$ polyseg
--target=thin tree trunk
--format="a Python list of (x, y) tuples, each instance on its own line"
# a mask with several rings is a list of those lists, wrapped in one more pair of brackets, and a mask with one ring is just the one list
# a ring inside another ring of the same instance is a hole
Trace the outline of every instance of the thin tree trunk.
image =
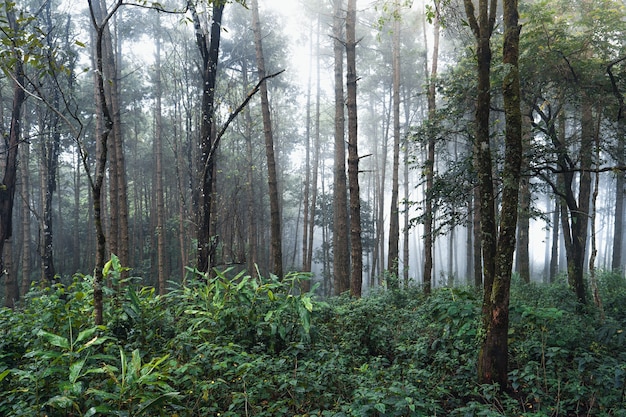
[[(26, 139), (20, 148), (20, 158), (22, 162), (20, 165), (21, 191), (22, 207), (21, 205), (22, 217), (22, 262), (21, 269), (22, 275), (21, 292), (23, 296), (29, 291), (31, 282), (31, 233), (30, 182), (29, 164), (30, 156), (30, 143)], [(28, 132), (28, 126), (25, 122), (25, 132)]]
[[(530, 277), (529, 237), (531, 195), (529, 182), (530, 178), (527, 174), (520, 178), (520, 195), (519, 199), (520, 203), (517, 236), (516, 263), (516, 270), (519, 274), (523, 282), (530, 283)], [(524, 123), (523, 142), (523, 148), (529, 148), (531, 139), (531, 121), (528, 112), (524, 112), (523, 123)], [(526, 172), (528, 168), (528, 160), (525, 156), (522, 161), (522, 172)]]
[[(612, 257), (611, 268), (619, 271), (622, 267), (623, 235), (624, 219), (625, 175), (623, 171), (616, 172), (614, 222)], [(626, 106), (623, 94), (621, 92), (612, 71), (613, 66), (625, 60), (626, 58), (621, 58), (610, 63), (607, 67), (607, 72), (611, 81), (613, 93), (618, 102), (618, 110), (616, 119), (617, 123), (617, 131), (616, 164), (619, 166), (624, 166), (626, 159), (625, 151), (626, 131)]]
[(399, 188), (399, 165), (400, 143), (400, 34), (399, 5), (397, 0), (394, 5), (395, 11), (394, 15), (393, 34), (392, 61), (392, 67), (393, 78), (392, 85), (393, 107), (393, 154), (392, 177), (389, 233), (388, 240), (388, 253), (387, 268), (389, 272), (390, 279), (389, 284), (391, 288), (398, 288), (399, 284), (399, 206), (398, 202)]
[[(312, 85), (311, 87), (312, 67), (310, 69), (307, 87), (306, 120), (305, 147), (305, 164), (304, 169), (305, 175), (303, 187), (303, 223), (302, 246), (302, 268), (304, 272), (310, 272), (310, 265), (307, 264), (308, 256), (308, 241), (309, 219), (310, 195), (311, 167), (311, 155), (311, 105)], [(319, 22), (318, 24), (318, 37), (319, 35)], [(310, 52), (312, 49), (311, 45)]]
[(559, 255), (560, 233), (559, 235), (560, 223), (561, 199), (557, 196), (554, 202), (554, 210), (552, 220), (552, 235), (551, 240), (552, 240), (550, 260), (549, 282), (551, 283), (555, 282), (559, 267)]
[[(257, 277), (258, 251), (258, 234), (257, 217), (255, 213), (255, 183), (254, 172), (256, 169), (253, 153), (252, 138), (252, 127), (253, 123), (249, 108), (245, 107), (244, 114), (246, 150), (246, 156), (248, 164), (247, 175), (246, 197), (247, 215), (248, 219), (247, 236), (248, 255), (247, 260), (247, 267), (249, 274), (253, 277)], [(243, 59), (242, 64), (243, 66), (242, 71), (243, 81), (245, 86), (249, 86), (247, 61)]]
[(105, 264), (106, 240), (104, 229), (103, 196), (103, 188), (106, 167), (109, 135), (112, 131), (114, 124), (107, 98), (105, 87), (103, 63), (104, 57), (104, 35), (108, 27), (108, 22), (122, 4), (121, 0), (118, 1), (106, 16), (100, 8), (99, 1), (88, 0), (92, 24), (96, 33), (95, 46), (95, 69), (94, 74), (95, 78), (96, 114), (97, 124), (96, 135), (97, 139), (96, 148), (96, 166), (94, 175), (90, 174), (89, 163), (87, 154), (83, 149), (82, 154), (83, 164), (88, 175), (93, 199), (93, 211), (96, 234), (96, 245), (94, 275), (94, 307), (95, 325), (103, 324), (103, 268)]
[[(434, 132), (430, 132), (427, 145), (427, 155), (425, 164), (426, 178), (426, 186), (424, 230), (424, 256), (423, 290), (425, 294), (430, 294), (432, 286), (433, 276), (433, 251), (435, 239), (433, 226), (434, 220), (434, 212), (432, 200), (432, 195), (434, 184), (435, 156), (435, 139)], [(436, 111), (436, 79), (438, 71), (438, 56), (440, 32), (439, 22), (436, 16), (433, 22), (433, 47), (429, 83), (427, 103), (428, 103), (428, 117), (430, 122), (434, 123)]]
[(155, 162), (155, 179), (156, 211), (157, 223), (156, 227), (157, 243), (157, 273), (158, 290), (161, 295), (166, 294), (165, 247), (165, 225), (164, 202), (163, 171), (162, 132), (163, 128), (162, 117), (162, 94), (161, 71), (161, 40), (160, 33), (161, 29), (160, 14), (157, 14), (156, 19), (155, 32), (156, 42), (155, 65), (155, 138), (154, 144)]
[[(280, 200), (278, 188), (278, 180), (276, 167), (274, 143), (268, 96), (267, 83), (263, 82), (260, 87), (266, 154), (268, 169), (268, 178), (270, 209), (270, 226), (271, 234), (270, 238), (272, 263), (272, 272), (281, 279), (283, 275), (282, 246)], [(261, 80), (266, 77), (265, 63), (262, 45), (262, 37), (257, 0), (251, 0), (252, 17), (253, 33), (254, 31), (256, 56), (258, 68), (259, 78)]]

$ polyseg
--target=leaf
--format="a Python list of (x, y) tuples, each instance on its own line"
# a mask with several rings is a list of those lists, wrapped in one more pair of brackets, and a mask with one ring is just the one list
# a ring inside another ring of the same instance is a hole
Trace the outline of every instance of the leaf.
[(70, 344), (68, 339), (63, 337), (43, 330), (39, 330), (37, 334), (38, 337), (42, 337), (46, 339), (51, 345), (69, 350), (70, 348)]
[(1, 373), (0, 374), (0, 382), (6, 378), (10, 373), (10, 369), (8, 369), (6, 370)]
[(86, 48), (86, 44), (78, 40), (75, 40), (74, 44), (82, 48)]
[(78, 343), (89, 338), (90, 337), (98, 330), (94, 327), (80, 332), (75, 341), (75, 343)]
[(170, 392), (162, 395), (146, 402), (141, 405), (136, 415), (138, 415), (137, 416), (142, 414), (146, 411), (152, 406), (162, 404), (167, 398), (171, 397), (175, 398), (179, 396), (179, 392)]
[(86, 358), (84, 358), (76, 362), (71, 364), (70, 366), (69, 381), (73, 384), (77, 381), (79, 377), (86, 360)]
[(310, 297), (306, 296), (302, 298), (302, 302), (304, 306), (309, 312), (313, 312), (313, 305)]

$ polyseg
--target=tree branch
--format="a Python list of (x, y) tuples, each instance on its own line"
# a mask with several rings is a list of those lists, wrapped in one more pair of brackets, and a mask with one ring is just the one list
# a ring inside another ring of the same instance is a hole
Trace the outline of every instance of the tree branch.
[(225, 133), (230, 124), (247, 105), (252, 98), (259, 90), (261, 85), (267, 80), (275, 77), (286, 71), (282, 70), (280, 71), (263, 77), (247, 95), (243, 102), (233, 111), (231, 113), (217, 135), (213, 143), (206, 159), (204, 168), (203, 175), (206, 176), (209, 164), (213, 158), (222, 137)]

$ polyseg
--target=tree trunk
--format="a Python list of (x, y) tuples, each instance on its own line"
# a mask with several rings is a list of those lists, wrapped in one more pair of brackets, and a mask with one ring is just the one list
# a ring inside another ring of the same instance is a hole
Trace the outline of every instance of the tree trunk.
[(224, 3), (220, 2), (214, 3), (212, 9), (212, 21), (209, 40), (201, 26), (199, 18), (193, 0), (188, 0), (187, 4), (192, 14), (196, 36), (196, 42), (201, 56), (202, 90), (201, 125), (199, 141), (199, 155), (197, 167), (197, 186), (193, 196), (195, 210), (197, 214), (197, 263), (196, 267), (200, 272), (208, 273), (213, 265), (216, 245), (216, 239), (211, 236), (213, 188), (214, 183), (213, 178), (215, 167), (214, 131), (214, 101), (217, 76), (217, 68), (221, 35), (221, 25)]
[(103, 188), (108, 153), (108, 144), (109, 136), (113, 130), (114, 124), (106, 93), (104, 77), (104, 38), (105, 32), (108, 28), (108, 22), (122, 4), (121, 1), (115, 4), (111, 11), (105, 16), (98, 0), (88, 0), (89, 8), (93, 27), (96, 33), (95, 46), (95, 88), (97, 120), (96, 166), (94, 175), (90, 174), (88, 158), (86, 152), (82, 153), (83, 164), (88, 175), (93, 196), (93, 211), (96, 236), (96, 246), (94, 276), (94, 307), (95, 325), (103, 324), (103, 268), (105, 264), (106, 246), (106, 239), (104, 229), (103, 196)]
[(399, 188), (399, 165), (400, 143), (400, 26), (399, 5), (397, 0), (394, 5), (395, 10), (394, 17), (393, 31), (392, 64), (393, 79), (392, 84), (393, 108), (393, 154), (392, 177), (391, 199), (390, 208), (390, 221), (388, 241), (388, 252), (387, 269), (389, 273), (389, 286), (392, 288), (399, 288), (399, 206), (398, 202)]
[(166, 293), (165, 248), (165, 222), (164, 205), (163, 172), (162, 131), (163, 127), (162, 118), (162, 94), (161, 71), (161, 41), (160, 32), (161, 28), (160, 19), (160, 14), (157, 14), (154, 34), (156, 38), (155, 69), (155, 138), (154, 142), (155, 166), (155, 186), (156, 208), (157, 223), (156, 227), (157, 247), (157, 272), (158, 292), (162, 295)]
[[(13, 52), (15, 59), (13, 74), (13, 97), (9, 135), (6, 149), (4, 153), (4, 173), (0, 187), (0, 276), (5, 273), (5, 264), (10, 261), (4, 259), (5, 243), (9, 245), (12, 234), (12, 221), (18, 162), (18, 148), (20, 141), (20, 125), (22, 120), (21, 115), (22, 106), (25, 100), (25, 93), (22, 87), (25, 80), (21, 53), (18, 48), (14, 48)], [(6, 282), (6, 289), (5, 306), (12, 308), (19, 295), (18, 285), (8, 276)], [(14, 33), (18, 30), (14, 11), (7, 6), (6, 11), (8, 22)]]
[[(424, 225), (424, 257), (423, 290), (425, 294), (430, 294), (432, 286), (433, 256), (433, 250), (435, 238), (433, 229), (434, 217), (432, 198), (434, 183), (435, 155), (435, 132), (430, 132), (427, 145), (427, 158), (425, 162), (426, 180), (426, 197), (424, 213), (425, 214)], [(436, 80), (438, 69), (438, 55), (440, 31), (439, 22), (436, 17), (433, 22), (433, 47), (427, 100), (428, 106), (428, 116), (430, 123), (434, 122), (436, 110)]]
[[(616, 271), (622, 269), (622, 258), (624, 217), (625, 175), (623, 171), (616, 172), (615, 199), (613, 241), (611, 268)], [(610, 63), (607, 67), (607, 72), (610, 78), (612, 87), (612, 91), (618, 102), (618, 108), (616, 120), (617, 124), (617, 131), (616, 164), (623, 167), (626, 162), (625, 148), (626, 134), (626, 106), (624, 97), (620, 90), (617, 82), (612, 71), (613, 66), (625, 60), (626, 58), (621, 58)]]
[(343, 33), (341, 16), (343, 1), (336, 1), (334, 8), (334, 23), (333, 27), (334, 43), (335, 109), (334, 161), (333, 220), (333, 269), (335, 293), (340, 294), (350, 289), (350, 259), (348, 200), (344, 127), (344, 120), (343, 68), (343, 46), (341, 41)]
[(508, 353), (509, 295), (517, 223), (519, 188), (522, 153), (522, 124), (520, 104), (520, 89), (518, 64), (520, 28), (518, 22), (517, 0), (504, 0), (504, 26), (503, 63), (508, 69), (503, 81), (503, 93), (506, 125), (504, 169), (502, 175), (502, 203), (499, 228), (496, 227), (491, 155), (489, 139), (490, 76), (491, 51), (489, 41), (494, 27), (497, 1), (480, 0), (478, 18), (474, 16), (474, 7), (471, 0), (465, 0), (465, 11), (477, 42), (478, 80), (478, 90), (476, 114), (476, 131), (477, 171), (480, 193), (484, 279), (484, 291), (482, 313), (482, 325), (484, 332), (478, 359), (478, 378), (480, 383), (496, 383), (503, 389), (507, 388)]
[(349, 216), (348, 211), (348, 196), (346, 186), (345, 155), (345, 121), (343, 77), (343, 68), (344, 50), (342, 41), (344, 37), (342, 12), (343, 13), (344, 0), (335, 0), (333, 14), (333, 31), (334, 71), (334, 106), (335, 111), (334, 128), (335, 159), (334, 164), (334, 187), (333, 214), (334, 218), (333, 245), (334, 254), (333, 263), (333, 278), (334, 294), (338, 295), (350, 290), (350, 265), (348, 223)]
[[(268, 178), (270, 209), (270, 216), (272, 271), (279, 278), (283, 278), (282, 249), (281, 224), (280, 199), (278, 188), (278, 180), (276, 166), (274, 145), (267, 87), (267, 83), (263, 82), (260, 87), (266, 154), (268, 169)], [(251, 0), (252, 18), (252, 22), (255, 41), (256, 58), (258, 67), (259, 79), (262, 80), (266, 75), (265, 64), (262, 43), (262, 37), (257, 0)]]
[[(523, 175), (520, 179), (520, 195), (519, 199), (520, 205), (519, 209), (518, 232), (516, 255), (516, 270), (524, 283), (530, 283), (529, 235), (530, 215), (531, 191), (530, 193), (529, 175)], [(523, 123), (524, 123), (523, 140), (523, 147), (528, 148), (531, 142), (531, 133), (530, 118), (526, 112), (524, 112)], [(526, 173), (528, 166), (528, 160), (525, 156), (522, 161), (522, 172)]]
[(362, 289), (362, 252), (361, 229), (360, 197), (359, 182), (358, 130), (357, 109), (356, 39), (355, 27), (356, 23), (356, 0), (348, 0), (348, 5), (346, 17), (346, 51), (347, 63), (346, 80), (348, 124), (348, 166), (350, 211), (351, 267), (350, 292), (352, 296), (360, 297)]
[[(21, 189), (21, 195), (22, 203), (21, 207), (22, 215), (22, 256), (21, 269), (22, 275), (21, 292), (23, 296), (29, 291), (31, 282), (31, 223), (30, 190), (30, 178), (28, 161), (30, 160), (30, 144), (27, 136), (26, 139), (20, 148), (20, 158), (22, 162), (20, 165)], [(28, 126), (25, 124), (25, 132), (28, 132)]]
[(555, 282), (558, 273), (559, 261), (559, 253), (560, 233), (559, 235), (560, 223), (561, 197), (556, 196), (554, 203), (554, 209), (552, 219), (552, 228), (550, 264), (549, 277), (549, 282), (551, 283)]

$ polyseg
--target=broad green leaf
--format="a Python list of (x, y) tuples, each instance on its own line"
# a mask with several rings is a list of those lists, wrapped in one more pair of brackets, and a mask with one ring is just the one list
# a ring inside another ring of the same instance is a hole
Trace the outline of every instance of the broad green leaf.
[(91, 337), (97, 330), (95, 327), (93, 328), (87, 329), (80, 332), (75, 341), (75, 343), (79, 343)]
[(37, 336), (45, 338), (51, 345), (63, 348), (69, 350), (70, 348), (70, 344), (68, 339), (63, 337), (43, 330), (38, 330)]
[(302, 298), (302, 302), (305, 308), (310, 312), (314, 311), (313, 310), (313, 305), (311, 300), (310, 297), (306, 296)]
[(162, 395), (156, 398), (150, 400), (142, 404), (141, 405), (136, 415), (138, 416), (149, 410), (153, 406), (162, 405), (166, 399), (171, 398), (175, 398), (179, 396), (179, 392), (170, 392)]
[(73, 384), (77, 381), (79, 377), (86, 360), (86, 358), (84, 358), (76, 362), (71, 364), (70, 366), (69, 381)]

